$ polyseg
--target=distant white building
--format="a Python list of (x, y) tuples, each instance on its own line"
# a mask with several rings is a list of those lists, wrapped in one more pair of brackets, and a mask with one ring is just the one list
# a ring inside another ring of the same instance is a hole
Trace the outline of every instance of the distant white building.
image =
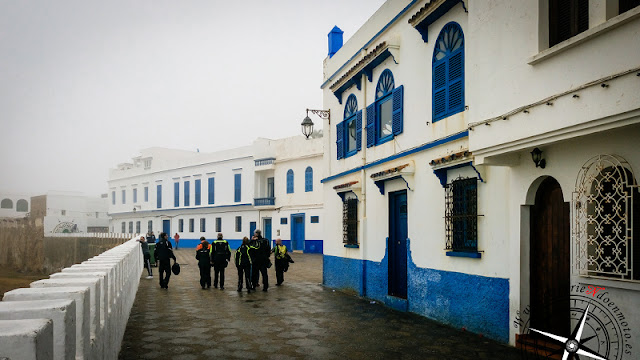
[(249, 237), (257, 227), (263, 231), (263, 236), (270, 239), (280, 237), (291, 249), (322, 253), (323, 243), (321, 234), (322, 190), (319, 182), (322, 175), (322, 140), (298, 136), (276, 140), (256, 139), (252, 145), (210, 153), (154, 148), (145, 149), (130, 163), (125, 163), (110, 171), (109, 182), (109, 213), (112, 218), (110, 231), (130, 233), (167, 232), (172, 240), (177, 232), (180, 236), (180, 247), (195, 247), (202, 236), (213, 240), (220, 231), (233, 247), (238, 247), (244, 235)]
[(4, 191), (0, 193), (0, 218), (5, 217), (16, 218), (23, 217), (27, 216), (28, 212), (31, 211), (30, 199), (31, 195), (26, 194), (22, 193), (13, 193)]
[[(522, 331), (524, 324), (567, 337), (591, 300), (590, 324), (584, 335), (610, 359), (637, 358), (640, 347), (640, 218), (639, 176), (640, 168), (640, 7), (633, 1), (519, 1), (389, 0), (344, 44), (338, 27), (329, 34), (329, 55), (323, 63), (324, 109), (330, 109), (333, 118), (324, 122), (325, 155), (324, 200), (325, 213), (324, 282), (329, 287), (350, 289), (403, 311), (409, 311), (507, 343), (529, 338)], [(589, 286), (607, 288), (595, 297), (585, 293)], [(603, 326), (593, 322), (599, 316)]]
[(46, 209), (43, 222), (45, 235), (60, 233), (101, 233), (109, 231), (109, 218), (107, 213), (108, 209), (107, 201), (106, 197), (90, 197), (78, 192), (50, 191), (45, 195), (33, 197), (33, 201), (38, 203)]

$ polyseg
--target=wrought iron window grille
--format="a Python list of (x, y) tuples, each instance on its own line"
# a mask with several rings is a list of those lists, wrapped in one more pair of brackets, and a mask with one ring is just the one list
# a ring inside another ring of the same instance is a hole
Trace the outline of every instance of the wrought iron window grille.
[(445, 186), (445, 216), (446, 250), (464, 252), (477, 252), (478, 217), (483, 215), (477, 215), (477, 184), (478, 178), (465, 178), (459, 177)]
[(357, 231), (358, 219), (357, 215), (358, 199), (345, 199), (343, 202), (343, 243), (349, 245), (358, 245), (357, 236)]

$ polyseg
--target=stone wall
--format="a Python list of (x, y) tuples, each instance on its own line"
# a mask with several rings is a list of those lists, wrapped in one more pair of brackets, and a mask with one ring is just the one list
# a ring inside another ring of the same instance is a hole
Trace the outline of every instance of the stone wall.
[(17, 289), (6, 293), (0, 304), (0, 359), (117, 359), (124, 333), (137, 290), (141, 273), (143, 269), (141, 248), (134, 238), (79, 264), (68, 267), (46, 279), (33, 282), (30, 288)]

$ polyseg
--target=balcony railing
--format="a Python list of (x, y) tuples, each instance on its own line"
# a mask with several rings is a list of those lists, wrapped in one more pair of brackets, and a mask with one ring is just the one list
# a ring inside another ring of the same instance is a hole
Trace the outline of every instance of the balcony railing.
[(275, 197), (268, 197), (264, 198), (254, 198), (254, 206), (274, 206), (275, 204)]
[(267, 158), (263, 159), (260, 159), (254, 160), (255, 164), (255, 166), (259, 166), (270, 165), (274, 164), (275, 160), (275, 158)]

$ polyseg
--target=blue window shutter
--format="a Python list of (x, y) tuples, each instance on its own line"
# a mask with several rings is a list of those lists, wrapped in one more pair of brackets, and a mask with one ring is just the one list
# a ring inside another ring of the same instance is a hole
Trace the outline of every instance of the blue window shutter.
[(403, 131), (403, 84), (397, 88), (393, 90), (392, 119), (392, 131), (394, 135), (400, 135)]
[(194, 187), (195, 185), (195, 204), (196, 206), (201, 205), (201, 181), (200, 179), (196, 179), (195, 182)]
[(313, 170), (311, 167), (307, 167), (305, 171), (305, 192), (309, 192), (313, 191)]
[(369, 105), (366, 109), (366, 117), (367, 143), (367, 147), (371, 147), (375, 145), (375, 131), (376, 109), (376, 103)]
[(215, 202), (215, 178), (209, 178), (208, 181), (208, 204), (214, 204)]
[(345, 122), (343, 121), (344, 122), (339, 122), (336, 126), (336, 141), (337, 159), (339, 160), (343, 158), (344, 158), (344, 130)]
[(286, 179), (286, 189), (287, 193), (293, 193), (294, 191), (294, 182), (293, 184), (294, 179), (294, 175), (293, 170), (289, 169), (287, 172)]
[(457, 112), (463, 110), (464, 104), (464, 82), (463, 84), (464, 76), (464, 54), (461, 48), (458, 52), (449, 57), (448, 64), (448, 86), (449, 90), (448, 97), (448, 113)]
[(447, 92), (447, 62), (443, 61), (434, 65), (433, 70), (433, 121), (439, 120), (446, 114), (447, 110), (447, 98), (446, 100)]
[(363, 118), (362, 110), (361, 110), (356, 113), (356, 151), (360, 151), (362, 146), (362, 116)]
[(157, 185), (157, 208), (161, 208), (162, 206), (162, 185)]
[(174, 184), (174, 207), (179, 207), (179, 185), (181, 185), (177, 182), (175, 183)]
[(241, 174), (235, 174), (234, 176), (235, 188), (235, 192), (234, 201), (236, 202), (240, 202), (241, 200)]
[(184, 184), (184, 206), (190, 206), (190, 181), (185, 181)]

